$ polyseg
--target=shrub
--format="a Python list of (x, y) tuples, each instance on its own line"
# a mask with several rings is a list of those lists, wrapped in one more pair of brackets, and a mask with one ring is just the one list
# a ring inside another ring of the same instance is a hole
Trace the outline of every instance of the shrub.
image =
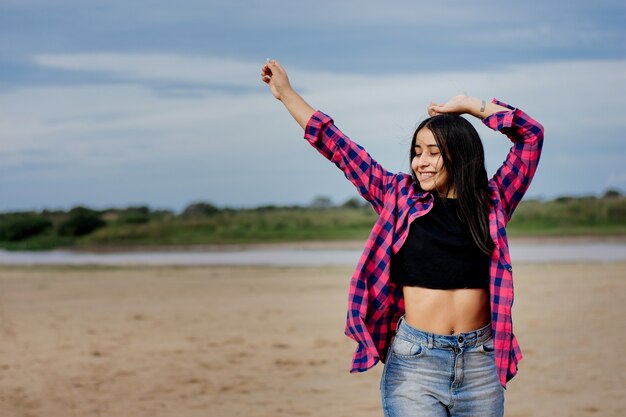
[(81, 207), (77, 207), (69, 211), (70, 218), (59, 225), (58, 232), (60, 236), (73, 236), (75, 237), (87, 235), (93, 231), (106, 225), (106, 222), (101, 219), (99, 213), (95, 211)]
[(118, 222), (124, 224), (142, 224), (147, 223), (151, 220), (151, 216), (150, 209), (146, 206), (138, 206), (134, 207), (129, 207), (126, 209), (119, 212)]
[(0, 240), (11, 241), (18, 241), (40, 234), (52, 226), (52, 222), (49, 220), (41, 216), (32, 214), (25, 214), (23, 215), (15, 215), (4, 217), (0, 222)]
[(182, 212), (183, 217), (198, 217), (212, 215), (218, 213), (220, 210), (214, 205), (210, 203), (201, 202), (191, 204), (184, 209), (183, 214)]
[(319, 196), (314, 198), (309, 206), (310, 208), (319, 209), (321, 209), (319, 208), (325, 209), (333, 207), (333, 204), (331, 198), (326, 196)]
[(341, 206), (341, 207), (346, 208), (363, 208), (367, 206), (367, 202), (361, 198), (359, 197), (352, 197), (344, 202)]
[(602, 198), (609, 199), (614, 199), (619, 198), (623, 195), (622, 194), (619, 190), (615, 189), (610, 189), (606, 191), (602, 197)]

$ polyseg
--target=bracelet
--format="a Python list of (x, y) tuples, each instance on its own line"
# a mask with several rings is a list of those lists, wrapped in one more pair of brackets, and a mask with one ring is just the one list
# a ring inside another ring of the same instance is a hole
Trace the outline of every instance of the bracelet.
[(481, 106), (480, 113), (483, 113), (485, 110), (486, 105), (486, 101), (484, 100), (482, 100)]

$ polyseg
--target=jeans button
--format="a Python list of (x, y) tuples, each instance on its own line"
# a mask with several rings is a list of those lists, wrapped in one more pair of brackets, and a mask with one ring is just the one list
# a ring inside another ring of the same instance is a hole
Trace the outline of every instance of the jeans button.
[(464, 340), (462, 336), (458, 336), (458, 342), (460, 343), (464, 341), (462, 340)]

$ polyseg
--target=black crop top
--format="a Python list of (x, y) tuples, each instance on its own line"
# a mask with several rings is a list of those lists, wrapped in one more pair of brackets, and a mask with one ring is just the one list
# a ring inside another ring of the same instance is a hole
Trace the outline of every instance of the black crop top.
[(437, 289), (488, 288), (490, 256), (481, 252), (472, 239), (469, 228), (458, 216), (458, 200), (449, 198), (440, 198), (436, 192), (432, 194), (435, 198), (433, 207), (427, 214), (413, 220), (406, 240), (401, 248), (391, 259), (390, 279), (398, 285), (415, 286)]

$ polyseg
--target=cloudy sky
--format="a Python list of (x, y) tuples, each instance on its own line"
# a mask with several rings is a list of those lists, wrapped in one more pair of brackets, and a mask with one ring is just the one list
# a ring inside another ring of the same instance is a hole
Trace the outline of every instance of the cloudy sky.
[[(408, 147), (412, 129), (426, 117), (425, 105), (461, 93), (502, 100), (521, 108), (544, 124), (547, 134), (541, 163), (528, 197), (549, 198), (561, 195), (600, 194), (610, 187), (626, 191), (626, 4), (622, 1), (431, 2), (405, 1), (384, 2), (340, 0), (306, 3), (283, 0), (250, 1), (220, 0), (153, 1), (0, 0), (0, 211), (70, 207), (81, 204), (97, 208), (142, 204), (178, 210), (195, 201), (209, 201), (220, 206), (247, 207), (263, 204), (306, 204), (317, 196), (327, 196), (339, 203), (357, 194), (341, 173), (303, 140), (301, 130), (260, 81), (259, 71), (267, 56), (281, 61), (293, 84), (311, 105), (331, 115), (339, 127), (389, 170), (409, 172)], [(504, 137), (476, 124), (485, 142), (488, 170), (495, 171), (511, 146)]]

